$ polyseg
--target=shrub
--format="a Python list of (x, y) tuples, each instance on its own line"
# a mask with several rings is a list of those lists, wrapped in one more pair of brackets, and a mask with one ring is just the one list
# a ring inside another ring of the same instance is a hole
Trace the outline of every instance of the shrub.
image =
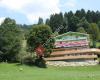
[(33, 65), (35, 61), (36, 57), (36, 56), (29, 53), (26, 54), (26, 55), (22, 57), (21, 62), (22, 64)]
[(46, 65), (46, 61), (42, 58), (37, 59), (35, 61), (35, 65), (41, 68), (46, 68), (47, 66)]

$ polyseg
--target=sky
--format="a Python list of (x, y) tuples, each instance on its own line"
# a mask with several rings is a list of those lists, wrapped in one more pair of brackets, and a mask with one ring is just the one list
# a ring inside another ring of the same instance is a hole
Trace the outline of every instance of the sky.
[(38, 18), (41, 17), (45, 20), (45, 19), (49, 18), (51, 14), (53, 14), (61, 12), (65, 13), (66, 12), (70, 11), (70, 10), (74, 12), (77, 10), (79, 10), (83, 8), (84, 9), (87, 11), (88, 10), (93, 10), (95, 11), (100, 10), (100, 0), (0, 0), (0, 25), (6, 17), (11, 17), (9, 18), (15, 19), (17, 24), (34, 24), (38, 22)]

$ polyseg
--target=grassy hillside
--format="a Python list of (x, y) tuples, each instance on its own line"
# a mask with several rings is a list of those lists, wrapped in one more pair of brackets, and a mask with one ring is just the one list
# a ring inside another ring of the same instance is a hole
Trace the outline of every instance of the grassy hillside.
[(4, 63), (0, 63), (0, 80), (100, 80), (100, 66), (96, 66), (82, 67), (49, 67), (44, 69), (42, 68), (33, 67), (22, 65), (12, 64)]

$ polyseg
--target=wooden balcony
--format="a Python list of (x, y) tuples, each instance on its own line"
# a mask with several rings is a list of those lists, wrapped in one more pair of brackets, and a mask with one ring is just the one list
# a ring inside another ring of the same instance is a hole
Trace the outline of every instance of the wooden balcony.
[(59, 55), (72, 54), (84, 54), (82, 53), (86, 54), (89, 53), (100, 54), (100, 49), (96, 49), (92, 48), (94, 49), (88, 49), (76, 50), (69, 50), (65, 49), (67, 50), (63, 49), (65, 50), (60, 50), (52, 52), (51, 55), (51, 56), (55, 56), (54, 55), (56, 56)]
[(45, 60), (61, 60), (74, 59), (94, 59), (98, 57), (97, 55), (99, 54), (100, 56), (100, 49), (96, 49), (92, 48), (93, 49), (89, 49), (75, 50), (69, 50), (65, 49), (61, 50), (62, 49), (52, 52), (49, 58), (45, 58)]
[(65, 56), (57, 57), (53, 57), (45, 58), (45, 60), (51, 60), (49, 61), (56, 60), (67, 60), (80, 59), (93, 59), (97, 58), (97, 55), (83, 55), (79, 56)]

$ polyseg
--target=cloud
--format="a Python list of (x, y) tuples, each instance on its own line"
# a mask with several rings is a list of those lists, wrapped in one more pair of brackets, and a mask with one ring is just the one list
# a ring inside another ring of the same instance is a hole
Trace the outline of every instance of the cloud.
[(32, 2), (32, 0), (8, 0), (10, 1), (6, 0), (1, 0), (0, 2), (0, 6), (8, 9), (15, 10), (15, 11), (23, 9), (23, 8)]
[(3, 0), (1, 1), (0, 2), (0, 7), (6, 8), (8, 10), (14, 11), (24, 14), (27, 18), (30, 23), (38, 22), (37, 21), (40, 16), (41, 17), (44, 19), (45, 19), (51, 15), (49, 14), (58, 13), (60, 12), (59, 5), (59, 1), (61, 0)]
[(60, 12), (59, 5), (59, 0), (37, 0), (34, 5), (35, 6), (32, 6), (28, 7), (34, 11), (29, 10), (31, 11), (27, 11), (26, 9), (25, 15), (26, 13), (27, 17), (30, 21), (31, 22), (35, 20), (36, 22), (40, 16), (41, 17), (45, 19), (51, 15), (51, 14), (55, 13), (59, 13)]
[(63, 4), (59, 5), (62, 7), (75, 8), (76, 6), (76, 0), (66, 0), (68, 2), (66, 2), (62, 5)]
[(72, 8), (76, 6), (76, 0), (69, 0), (66, 4), (67, 6)]
[(0, 26), (3, 21), (4, 21), (5, 17), (0, 17)]

